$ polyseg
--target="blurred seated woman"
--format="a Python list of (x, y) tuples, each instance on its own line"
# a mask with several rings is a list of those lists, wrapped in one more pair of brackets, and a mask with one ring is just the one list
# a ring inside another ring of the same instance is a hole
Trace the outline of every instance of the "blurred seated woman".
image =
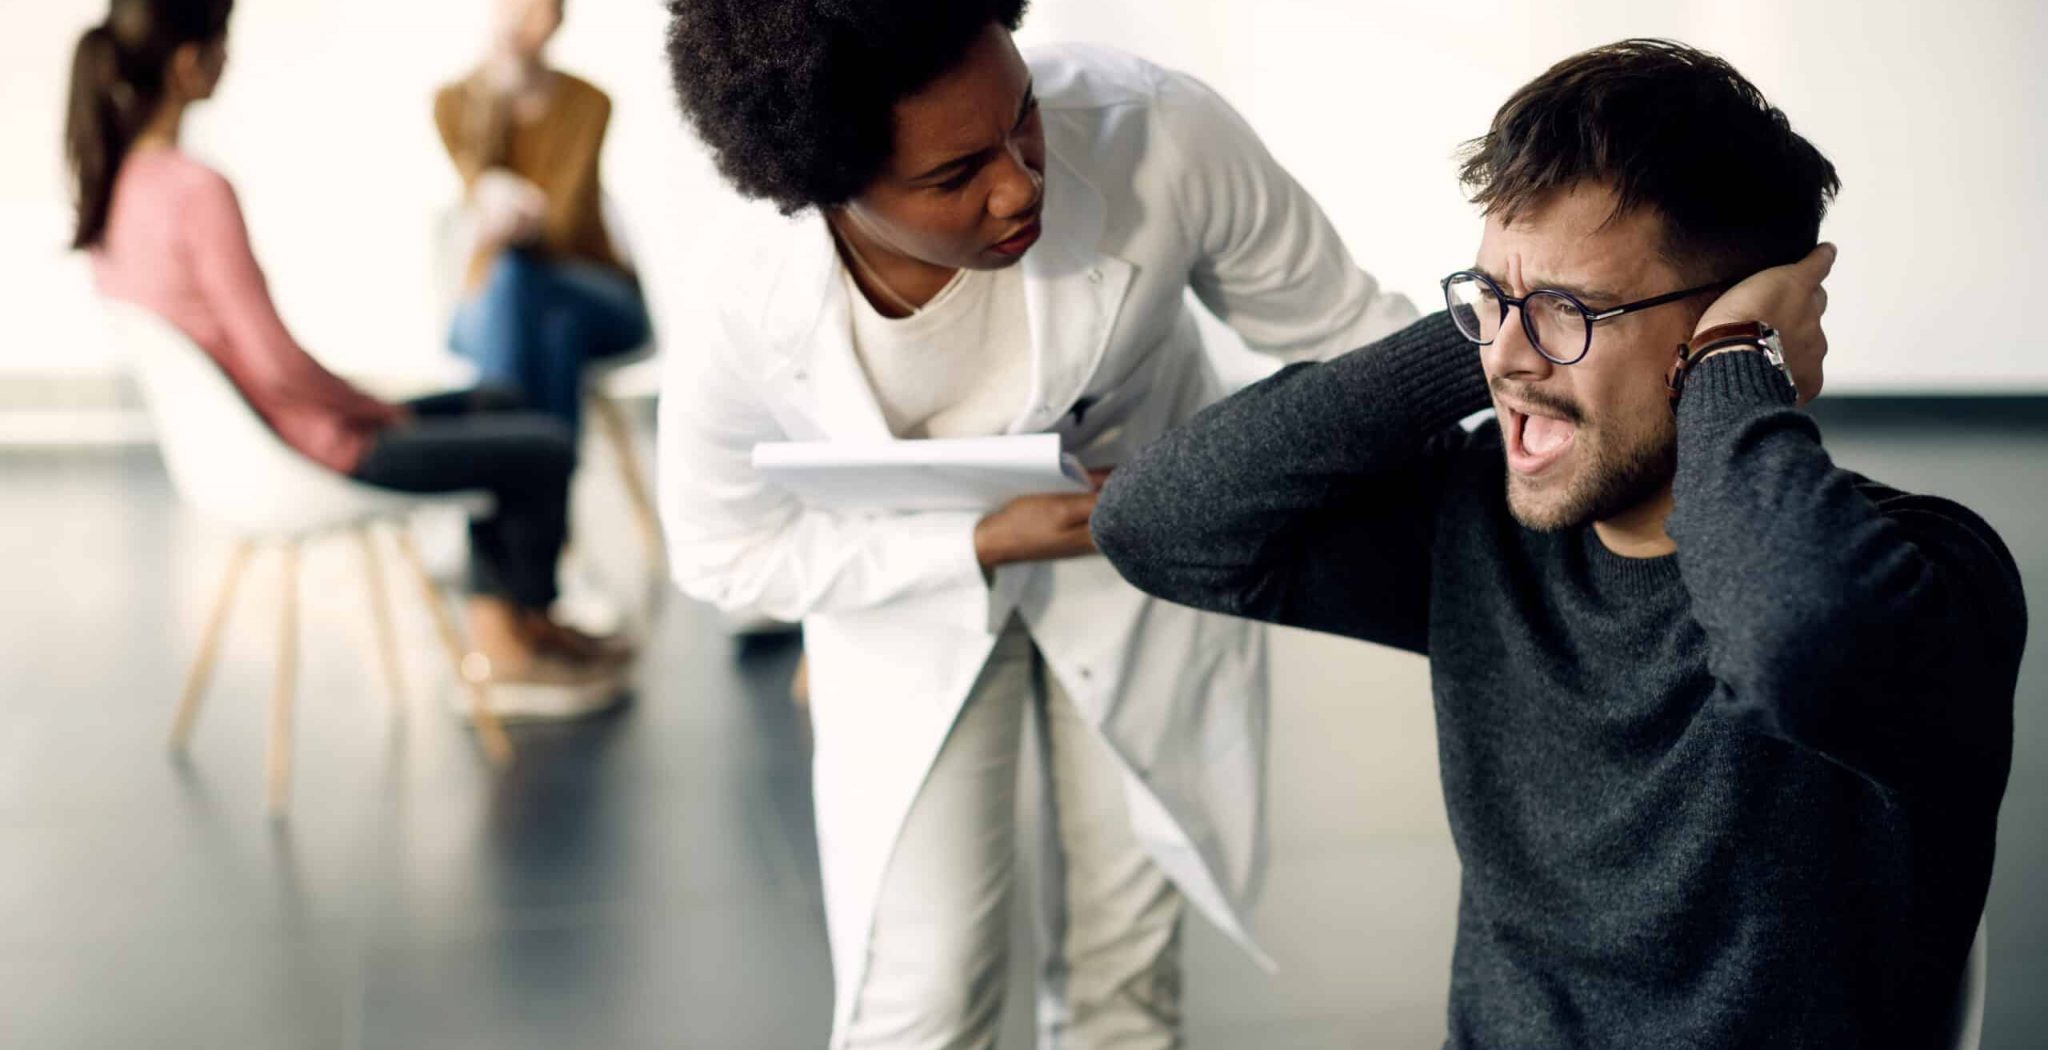
[(597, 86), (546, 65), (545, 50), (563, 20), (563, 0), (496, 0), (490, 50), (474, 72), (438, 92), (433, 110), (441, 138), (464, 184), (478, 239), (465, 291), (452, 323), (452, 348), (476, 365), (483, 381), (516, 389), (532, 405), (576, 429), (580, 422), (583, 368), (588, 361), (625, 354), (647, 343), (651, 328), (639, 285), (617, 252), (604, 224), (599, 162), (612, 104)]
[(564, 426), (546, 415), (511, 409), (516, 400), (502, 393), (467, 390), (394, 405), (362, 392), (323, 368), (296, 342), (275, 311), (232, 188), (221, 175), (179, 150), (179, 135), (186, 108), (211, 96), (224, 68), (231, 0), (113, 0), (107, 21), (85, 33), (76, 50), (66, 138), (78, 206), (74, 248), (90, 252), (100, 294), (147, 307), (175, 326), (214, 359), (250, 404), (288, 445), (328, 468), (374, 486), (415, 493), (486, 490), (494, 497), (495, 511), (472, 522), (470, 630), (496, 684), (535, 687), (494, 690), (494, 705), (506, 717), (559, 717), (585, 713), (612, 702), (624, 653), (615, 641), (587, 636), (551, 618), (575, 446)]

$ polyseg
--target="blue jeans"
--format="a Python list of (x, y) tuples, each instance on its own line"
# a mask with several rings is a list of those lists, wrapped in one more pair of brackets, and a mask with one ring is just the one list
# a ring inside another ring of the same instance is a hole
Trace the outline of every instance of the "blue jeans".
[(583, 368), (587, 362), (628, 353), (646, 344), (651, 332), (649, 317), (636, 282), (616, 270), (590, 263), (545, 261), (528, 251), (513, 248), (497, 256), (482, 287), (467, 298), (455, 312), (449, 340), (456, 353), (478, 366), (480, 384), (515, 390), (529, 407), (563, 420), (574, 434), (580, 426)]

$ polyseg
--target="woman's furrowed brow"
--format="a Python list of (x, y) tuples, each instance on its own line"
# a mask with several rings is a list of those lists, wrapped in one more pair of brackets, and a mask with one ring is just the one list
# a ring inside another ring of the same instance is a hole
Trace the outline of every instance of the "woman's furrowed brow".
[[(918, 174), (910, 176), (906, 181), (915, 182), (934, 181), (985, 163), (997, 151), (992, 146), (957, 155), (932, 166)], [(1027, 80), (1014, 123), (1021, 126), (1036, 103), (1034, 82)]]

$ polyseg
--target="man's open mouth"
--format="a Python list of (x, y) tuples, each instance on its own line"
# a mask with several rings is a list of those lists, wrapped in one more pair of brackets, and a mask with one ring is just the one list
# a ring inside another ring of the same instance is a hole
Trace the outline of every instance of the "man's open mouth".
[(1547, 470), (1565, 456), (1575, 442), (1578, 425), (1560, 416), (1503, 404), (1499, 406), (1509, 468), (1517, 474), (1532, 476)]

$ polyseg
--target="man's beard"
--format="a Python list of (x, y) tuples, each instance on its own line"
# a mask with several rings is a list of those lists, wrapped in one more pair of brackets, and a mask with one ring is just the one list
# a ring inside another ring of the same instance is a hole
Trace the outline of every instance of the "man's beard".
[(1550, 507), (1528, 507), (1517, 498), (1515, 476), (1509, 471), (1506, 479), (1508, 504), (1512, 515), (1524, 527), (1536, 532), (1552, 532), (1614, 518), (1653, 498), (1673, 478), (1677, 466), (1675, 427), (1669, 427), (1624, 449), (1611, 449), (1605, 441), (1585, 441), (1589, 429), (1581, 422), (1578, 453), (1592, 453), (1571, 480), (1561, 501)]

